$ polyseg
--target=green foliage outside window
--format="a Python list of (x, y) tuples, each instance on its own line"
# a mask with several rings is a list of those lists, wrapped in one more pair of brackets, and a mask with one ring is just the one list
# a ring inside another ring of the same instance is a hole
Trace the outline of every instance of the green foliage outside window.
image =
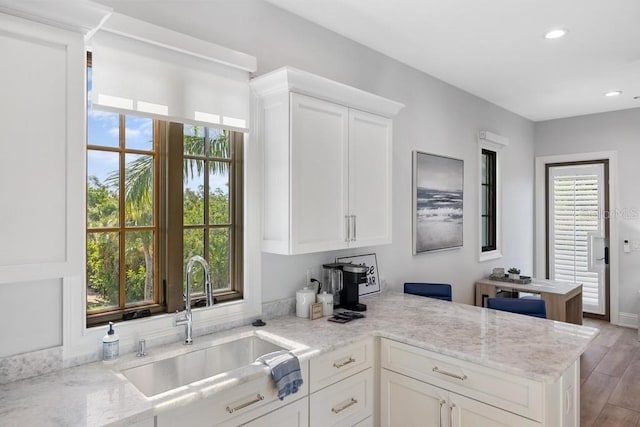
[[(87, 225), (91, 232), (87, 233), (87, 273), (88, 287), (87, 312), (95, 311), (103, 308), (120, 306), (120, 286), (119, 271), (120, 232), (100, 231), (103, 227), (117, 227), (119, 223), (118, 207), (120, 179), (119, 170), (114, 170), (103, 183), (94, 176), (89, 176), (87, 186)], [(152, 231), (125, 232), (125, 292), (126, 304), (153, 300), (154, 278), (154, 237)], [(126, 226), (148, 226), (153, 224), (153, 186), (154, 176), (153, 155), (127, 155), (124, 173), (125, 215)], [(208, 261), (210, 265), (213, 289), (225, 289), (230, 287), (230, 227), (222, 226), (209, 229)], [(208, 224), (228, 224), (230, 212), (229, 189), (215, 188), (208, 193), (209, 213)], [(204, 211), (205, 189), (201, 184), (196, 191), (186, 188), (184, 192), (184, 214), (185, 224), (205, 224), (202, 215)], [(191, 255), (204, 255), (204, 228), (184, 230), (184, 266)], [(230, 158), (230, 141), (228, 132), (222, 132), (207, 141), (208, 155), (221, 158)], [(205, 150), (203, 137), (184, 135), (185, 155), (202, 155)], [(202, 161), (187, 159), (184, 164), (183, 179), (186, 183), (204, 173)], [(229, 174), (229, 162), (208, 161), (208, 174)], [(200, 286), (196, 289), (202, 291), (202, 272), (197, 271), (194, 278)]]

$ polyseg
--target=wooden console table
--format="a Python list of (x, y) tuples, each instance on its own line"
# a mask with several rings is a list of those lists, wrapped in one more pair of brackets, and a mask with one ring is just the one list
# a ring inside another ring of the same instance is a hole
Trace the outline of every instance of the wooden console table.
[(549, 319), (582, 325), (582, 284), (577, 284), (533, 279), (531, 284), (518, 284), (491, 280), (489, 279), (483, 279), (475, 282), (475, 306), (486, 306), (486, 299), (495, 297), (498, 289), (509, 291), (513, 291), (540, 294), (546, 305), (547, 317)]

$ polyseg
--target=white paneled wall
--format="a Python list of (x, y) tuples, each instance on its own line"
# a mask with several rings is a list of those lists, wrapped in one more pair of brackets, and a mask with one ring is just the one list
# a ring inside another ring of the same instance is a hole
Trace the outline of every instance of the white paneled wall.
[(0, 358), (8, 356), (62, 345), (62, 279), (50, 279), (48, 280), (32, 281), (0, 284), (0, 309), (2, 313), (3, 321), (0, 327)]
[(62, 287), (63, 277), (78, 276), (82, 274), (84, 184), (82, 179), (84, 167), (84, 42), (82, 34), (64, 30), (0, 13), (0, 49), (3, 53), (3, 65), (0, 69), (2, 133), (0, 137), (0, 198), (3, 204), (0, 214), (0, 309), (4, 319), (0, 327), (0, 357), (13, 355), (62, 345), (63, 299)]

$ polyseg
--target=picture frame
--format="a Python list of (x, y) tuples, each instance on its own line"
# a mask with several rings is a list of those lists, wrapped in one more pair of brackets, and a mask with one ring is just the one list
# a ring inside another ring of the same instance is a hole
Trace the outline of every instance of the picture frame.
[(413, 216), (412, 220), (413, 228), (413, 254), (453, 249), (463, 247), (463, 228), (464, 160), (417, 151), (413, 151)]
[(377, 293), (381, 293), (381, 288), (378, 271), (377, 258), (375, 253), (369, 253), (369, 254), (341, 257), (336, 257), (336, 262), (345, 263), (351, 263), (357, 265), (365, 265), (368, 267), (366, 283), (361, 283), (359, 286), (359, 296)]

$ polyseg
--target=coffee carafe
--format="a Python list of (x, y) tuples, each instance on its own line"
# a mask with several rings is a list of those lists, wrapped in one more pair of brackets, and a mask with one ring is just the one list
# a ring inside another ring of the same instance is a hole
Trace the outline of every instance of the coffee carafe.
[(337, 307), (340, 305), (340, 293), (343, 287), (343, 278), (342, 263), (323, 264), (323, 279), (322, 281), (324, 289), (328, 293), (333, 294), (334, 302), (334, 306)]

